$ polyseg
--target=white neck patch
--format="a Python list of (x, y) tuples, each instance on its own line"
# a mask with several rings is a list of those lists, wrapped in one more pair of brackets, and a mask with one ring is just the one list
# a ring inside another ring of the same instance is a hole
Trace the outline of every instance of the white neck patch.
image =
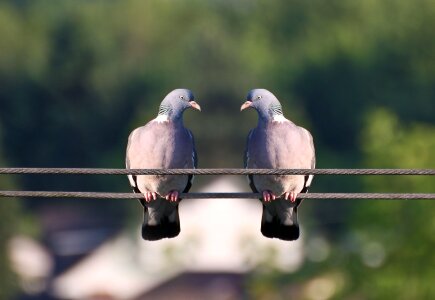
[(159, 115), (153, 120), (156, 121), (158, 123), (162, 123), (170, 121), (169, 120), (169, 116), (167, 115)]
[(274, 115), (272, 121), (275, 122), (282, 123), (286, 121), (287, 119), (282, 115)]

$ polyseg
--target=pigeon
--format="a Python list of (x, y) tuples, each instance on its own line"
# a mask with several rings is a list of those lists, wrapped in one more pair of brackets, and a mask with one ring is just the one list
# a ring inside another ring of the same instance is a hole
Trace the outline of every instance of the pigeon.
[[(186, 89), (175, 89), (166, 96), (161, 103), (157, 117), (143, 126), (132, 131), (128, 139), (126, 155), (126, 169), (165, 169), (184, 168), (191, 169), (197, 167), (197, 156), (192, 132), (184, 127), (182, 118), (184, 110), (191, 108), (200, 111), (200, 106), (194, 101), (194, 97), (191, 91)], [(180, 225), (178, 207), (180, 193), (187, 193), (192, 185), (193, 175), (128, 175), (129, 181), (135, 193), (141, 193), (145, 196), (140, 201), (144, 209), (144, 219), (142, 227), (142, 239), (151, 241), (176, 237), (180, 232)]]
[[(247, 100), (241, 107), (241, 111), (253, 107), (258, 113), (258, 126), (249, 132), (244, 158), (245, 168), (286, 169), (315, 169), (315, 153), (313, 139), (309, 131), (295, 124), (284, 117), (279, 100), (270, 92), (264, 89), (253, 89), (248, 93)], [(297, 214), (297, 210), (302, 200), (297, 197), (299, 193), (306, 193), (313, 179), (313, 175), (248, 175), (248, 181), (253, 192), (262, 194), (263, 211), (261, 225), (261, 233), (268, 238), (276, 238), (289, 241), (298, 239), (300, 234)]]

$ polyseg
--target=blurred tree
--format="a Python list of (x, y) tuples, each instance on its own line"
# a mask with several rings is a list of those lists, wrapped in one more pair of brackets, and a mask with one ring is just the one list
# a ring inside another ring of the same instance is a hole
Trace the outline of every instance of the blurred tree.
[[(155, 117), (160, 100), (174, 87), (192, 88), (204, 112), (185, 114), (186, 124), (195, 133), (200, 167), (241, 167), (246, 135), (256, 122), (255, 114), (238, 112), (248, 90), (257, 86), (271, 89), (281, 101), (287, 117), (310, 129), (316, 142), (318, 167), (430, 167), (433, 156), (429, 135), (433, 136), (435, 85), (435, 40), (432, 35), (435, 24), (435, 7), (432, 0), (398, 1), (391, 0), (273, 1), (207, 1), (191, 0), (187, 2), (122, 0), (108, 1), (0, 1), (0, 125), (4, 131), (1, 138), (6, 166), (123, 167), (126, 141), (129, 131)], [(302, 218), (312, 220), (308, 234), (325, 236), (338, 243), (351, 224), (372, 214), (377, 205), (398, 208), (405, 204), (377, 203), (373, 205), (324, 201), (306, 202)], [(127, 180), (117, 177), (57, 176), (23, 176), (15, 183), (22, 189), (129, 191)], [(358, 177), (344, 178), (317, 176), (314, 183), (315, 191), (354, 191), (365, 186), (367, 190), (421, 191), (431, 186), (427, 178), (377, 178), (368, 182)], [(78, 204), (112, 220), (121, 220), (128, 215), (126, 207), (118, 202), (85, 201)], [(314, 263), (299, 275), (301, 279), (326, 268)], [(418, 203), (407, 210), (413, 216), (418, 207), (426, 207), (425, 213), (430, 213), (429, 204)], [(38, 208), (44, 201), (27, 201), (26, 207)], [(416, 238), (426, 236), (421, 226), (415, 226)], [(326, 265), (340, 265), (336, 256), (327, 261)], [(359, 265), (349, 258), (353, 271), (358, 274)], [(347, 245), (337, 245), (336, 253), (344, 252)], [(358, 138), (364, 133), (363, 147)], [(376, 110), (380, 106), (386, 107), (388, 111)], [(421, 219), (410, 218), (414, 225)], [(58, 205), (72, 202), (63, 199)], [(392, 264), (402, 267), (398, 260)]]
[[(3, 280), (0, 280), (0, 300), (10, 300), (18, 289), (17, 281), (15, 276), (11, 271), (10, 265), (8, 260), (9, 256), (8, 251), (8, 243), (11, 237), (19, 232), (19, 227), (22, 220), (19, 218), (23, 217), (21, 209), (21, 204), (19, 199), (14, 199), (0, 198), (0, 276)], [(13, 190), (14, 184), (10, 178), (3, 175), (0, 184), (0, 190)], [(2, 151), (2, 144), (0, 141), (0, 165), (5, 165), (5, 162)], [(1, 135), (1, 129), (0, 131), (0, 137)]]
[[(435, 271), (431, 266), (435, 264), (435, 257), (432, 252), (435, 245), (435, 210), (432, 201), (377, 201), (355, 204), (350, 230), (359, 242), (358, 248), (360, 263), (356, 261), (348, 273), (350, 278), (350, 294), (363, 295), (368, 298), (425, 299), (435, 297), (435, 288), (432, 283), (435, 279)], [(366, 165), (370, 168), (435, 168), (435, 126), (419, 123), (408, 124), (403, 122), (391, 111), (384, 109), (377, 109), (368, 114), (362, 140), (362, 148), (365, 154)], [(430, 176), (387, 176), (383, 177), (367, 177), (365, 182), (367, 191), (392, 192), (435, 192), (435, 186)]]

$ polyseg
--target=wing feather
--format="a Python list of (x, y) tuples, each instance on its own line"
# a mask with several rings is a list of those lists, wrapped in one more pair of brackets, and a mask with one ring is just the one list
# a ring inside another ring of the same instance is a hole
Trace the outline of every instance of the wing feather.
[[(244, 156), (244, 165), (245, 169), (248, 168), (249, 158), (249, 142), (252, 136), (254, 129), (251, 129), (248, 135), (245, 149)], [(253, 181), (253, 177), (252, 175), (248, 175), (247, 177), (249, 185), (251, 189), (254, 193), (258, 193), (258, 191)]]
[[(198, 163), (198, 159), (196, 150), (194, 138), (192, 132), (189, 130), (187, 130), (191, 139), (193, 147), (192, 155), (192, 159), (194, 168), (197, 168)], [(192, 185), (194, 179), (194, 175), (189, 175), (187, 184), (184, 190), (183, 189), (183, 193), (187, 193), (190, 189)]]

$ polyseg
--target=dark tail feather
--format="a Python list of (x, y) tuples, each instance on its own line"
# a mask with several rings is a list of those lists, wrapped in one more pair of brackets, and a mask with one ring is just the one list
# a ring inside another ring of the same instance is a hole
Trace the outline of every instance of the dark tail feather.
[(178, 211), (178, 205), (175, 211), (176, 216), (174, 220), (169, 220), (169, 216), (163, 216), (159, 223), (152, 225), (148, 224), (148, 212), (146, 206), (144, 209), (144, 221), (142, 227), (142, 236), (144, 240), (154, 241), (159, 240), (165, 238), (172, 238), (177, 236), (180, 232), (180, 225)]
[(283, 224), (277, 215), (272, 216), (267, 210), (263, 204), (263, 211), (261, 227), (261, 231), (264, 236), (270, 238), (277, 238), (283, 240), (290, 241), (299, 239), (300, 231), (299, 226), (297, 218), (297, 207), (292, 207), (292, 216), (293, 224), (289, 225)]
[[(261, 226), (261, 232), (265, 237), (272, 238), (276, 237), (276, 232), (278, 232), (279, 228), (279, 223), (278, 223), (276, 218), (275, 217), (270, 221), (265, 220), (264, 215), (263, 213), (263, 216)], [(265, 209), (263, 206), (263, 210)]]

